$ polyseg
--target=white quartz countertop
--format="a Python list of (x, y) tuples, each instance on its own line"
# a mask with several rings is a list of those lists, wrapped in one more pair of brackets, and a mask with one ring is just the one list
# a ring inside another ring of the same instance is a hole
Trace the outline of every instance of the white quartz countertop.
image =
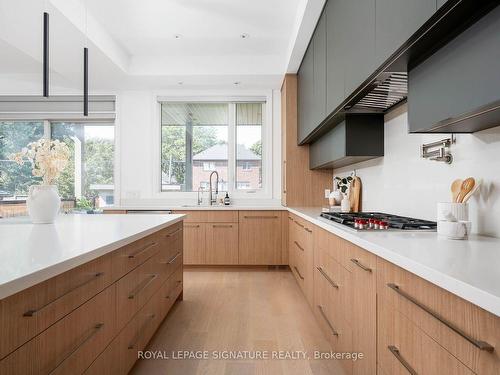
[(287, 208), (290, 212), (334, 234), (339, 236), (408, 271), (500, 317), (500, 239), (483, 236), (473, 236), (464, 241), (447, 239), (440, 236), (435, 232), (412, 232), (392, 231), (376, 232), (356, 231), (347, 229), (341, 225), (320, 217), (321, 209), (317, 208)]
[(159, 205), (151, 206), (147, 205), (129, 206), (125, 205), (121, 206), (110, 206), (103, 208), (104, 211), (111, 210), (129, 210), (152, 211), (170, 210), (177, 211), (188, 211), (211, 210), (281, 210), (286, 210), (288, 208), (280, 205), (272, 204), (259, 204), (257, 205), (239, 204), (224, 206), (226, 205), (215, 205), (211, 206), (203, 205), (198, 206), (196, 205)]
[(163, 228), (167, 227), (181, 220), (186, 215), (82, 215), (75, 214), (71, 215), (59, 215), (54, 224), (32, 224), (27, 217), (0, 220), (0, 299), (4, 298), (94, 259)]

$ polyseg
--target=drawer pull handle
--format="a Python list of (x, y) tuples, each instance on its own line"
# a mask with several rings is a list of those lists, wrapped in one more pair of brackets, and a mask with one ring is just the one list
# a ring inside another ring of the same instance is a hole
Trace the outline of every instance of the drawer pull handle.
[(329, 327), (333, 335), (338, 337), (339, 335), (339, 334), (334, 328), (328, 319), (321, 305), (317, 305), (317, 307), (319, 310), (324, 320), (325, 320)]
[(90, 333), (85, 336), (77, 345), (68, 352), (65, 356), (49, 374), (49, 375), (52, 374), (58, 370), (67, 360), (73, 356), (75, 352), (93, 337), (104, 325), (104, 323), (97, 323), (90, 329)]
[(409, 374), (414, 375), (418, 375), (417, 373), (411, 366), (402, 356), (398, 348), (392, 345), (388, 346), (388, 348), (391, 353), (392, 353), (401, 364), (401, 365), (405, 367)]
[(304, 228), (306, 231), (307, 232), (312, 233), (312, 230), (306, 227)]
[(173, 237), (176, 234), (182, 230), (182, 228), (180, 228), (171, 233), (165, 235), (166, 239), (167, 238)]
[(304, 248), (300, 246), (298, 242), (296, 241), (294, 241), (294, 244), (302, 251), (304, 251)]
[(135, 291), (130, 294), (129, 293), (128, 299), (133, 299), (141, 292), (158, 277), (158, 274), (151, 274), (153, 275), (149, 275), (149, 277), (143, 281)]
[(42, 310), (46, 308), (72, 292), (90, 283), (96, 279), (104, 275), (104, 272), (98, 272), (94, 274), (93, 273), (92, 277), (73, 288), (63, 294), (55, 299), (49, 302), (43, 306), (37, 309), (34, 309), (26, 311), (23, 315), (25, 317), (31, 317), (38, 313)]
[(339, 289), (339, 285), (334, 282), (323, 269), (323, 268), (318, 266), (317, 268), (318, 270), (322, 275), (334, 288)]
[(368, 272), (372, 272), (372, 269), (366, 266), (359, 262), (359, 260), (353, 258), (349, 260), (351, 260), (351, 262), (352, 262), (359, 267), (364, 270)]
[(172, 264), (181, 254), (181, 252), (179, 252), (175, 255), (169, 260), (165, 262), (161, 262), (161, 264)]
[(212, 225), (213, 228), (231, 228), (234, 226), (230, 225)]
[(263, 216), (244, 216), (245, 219), (275, 219), (279, 217), (275, 215), (273, 216), (265, 216), (261, 215)]
[(150, 322), (154, 319), (156, 315), (154, 313), (148, 315), (146, 320), (137, 332), (137, 333), (134, 339), (131, 344), (128, 345), (128, 349), (133, 349), (137, 344), (140, 338)]
[(304, 278), (301, 274), (297, 267), (295, 265), (294, 268), (296, 272), (300, 278), (300, 279), (304, 280)]
[(305, 228), (303, 227), (305, 226), (300, 223), (296, 221), (294, 221), (295, 223), (296, 224), (302, 228)]
[(194, 224), (190, 225), (188, 224), (184, 224), (185, 227), (198, 228), (201, 226), (198, 224)]
[(477, 340), (473, 338), (462, 330), (446, 320), (437, 313), (433, 311), (429, 308), (421, 303), (413, 297), (401, 290), (399, 286), (393, 283), (389, 283), (386, 285), (404, 298), (408, 300), (420, 308), (445, 325), (453, 331), (469, 342), (480, 350), (482, 350), (490, 352), (494, 352), (494, 347), (488, 343), (484, 341)]
[(294, 221), (292, 217), (289, 217), (287, 218), (293, 222)]
[(129, 259), (133, 259), (140, 255), (150, 248), (151, 247), (157, 244), (155, 243), (157, 242), (152, 242), (140, 248), (139, 250), (132, 254), (129, 254), (128, 257)]

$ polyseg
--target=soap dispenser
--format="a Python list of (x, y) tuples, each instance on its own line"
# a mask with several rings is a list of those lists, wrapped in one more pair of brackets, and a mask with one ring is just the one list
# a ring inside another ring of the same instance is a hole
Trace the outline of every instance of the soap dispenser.
[(227, 191), (224, 199), (224, 205), (230, 205), (230, 199)]

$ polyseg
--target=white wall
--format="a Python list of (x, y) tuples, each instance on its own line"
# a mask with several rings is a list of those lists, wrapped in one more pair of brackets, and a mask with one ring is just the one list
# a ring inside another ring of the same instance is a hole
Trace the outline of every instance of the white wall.
[[(269, 137), (267, 141), (271, 143), (270, 155), (272, 159), (270, 194), (266, 201), (270, 199), (280, 200), (281, 178), (280, 94), (279, 90), (257, 91), (239, 91), (230, 92), (200, 91), (192, 92), (180, 90), (175, 91), (133, 91), (121, 92), (117, 94), (117, 150), (116, 159), (118, 163), (117, 180), (118, 191), (115, 199), (118, 205), (162, 205), (185, 203), (196, 204), (196, 193), (187, 194), (190, 198), (186, 200), (186, 194), (172, 193), (161, 193), (158, 177), (160, 156), (159, 151), (160, 139), (159, 108), (157, 102), (157, 96), (205, 97), (210, 96), (218, 97), (223, 96), (267, 96), (269, 101), (269, 117), (266, 126), (270, 126)], [(255, 199), (249, 197), (253, 202), (258, 203)]]
[(457, 134), (457, 143), (450, 148), (454, 158), (452, 165), (420, 158), (420, 144), (448, 137), (447, 135), (430, 135), (408, 134), (406, 106), (403, 106), (386, 115), (385, 132), (385, 157), (335, 170), (333, 175), (350, 173), (354, 169), (362, 181), (362, 207), (364, 211), (380, 211), (434, 220), (436, 219), (436, 202), (450, 200), (450, 183), (457, 178), (471, 177), (484, 179), (480, 191), (470, 199), (470, 218), (473, 222), (473, 232), (500, 237), (500, 127), (472, 134)]

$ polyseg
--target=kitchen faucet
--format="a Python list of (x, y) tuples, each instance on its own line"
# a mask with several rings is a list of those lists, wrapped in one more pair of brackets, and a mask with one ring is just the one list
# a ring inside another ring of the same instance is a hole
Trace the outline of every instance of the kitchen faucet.
[[(218, 188), (219, 180), (219, 176), (217, 171), (212, 171), (209, 178), (209, 201), (210, 205), (213, 205), (214, 202), (215, 204), (217, 200)], [(212, 175), (215, 174), (216, 176), (215, 196), (216, 197), (213, 197), (212, 181)]]

